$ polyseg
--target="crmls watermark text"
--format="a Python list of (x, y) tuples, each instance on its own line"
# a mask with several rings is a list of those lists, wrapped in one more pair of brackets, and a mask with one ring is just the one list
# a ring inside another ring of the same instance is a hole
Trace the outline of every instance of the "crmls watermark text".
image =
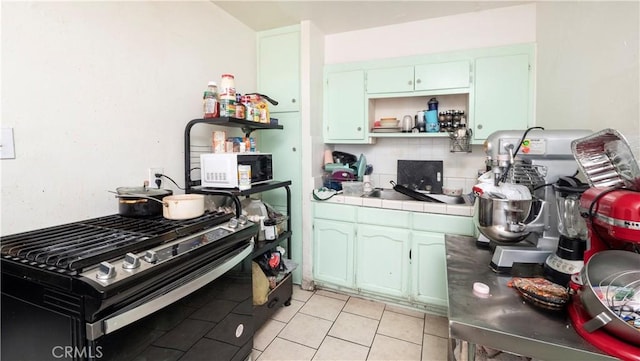
[(84, 347), (80, 348), (71, 346), (54, 346), (51, 352), (53, 357), (57, 359), (61, 359), (86, 358), (101, 358), (103, 355), (101, 345), (94, 348), (88, 347)]

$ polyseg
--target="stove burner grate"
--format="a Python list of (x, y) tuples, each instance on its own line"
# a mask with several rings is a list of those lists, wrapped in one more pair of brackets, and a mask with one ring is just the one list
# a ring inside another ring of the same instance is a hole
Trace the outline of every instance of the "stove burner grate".
[(113, 215), (2, 237), (0, 251), (3, 257), (29, 263), (50, 269), (57, 269), (62, 272), (67, 271), (80, 272), (85, 268), (127, 253), (141, 251), (148, 247), (176, 239), (220, 224), (230, 219), (233, 215), (221, 212), (209, 212), (202, 216), (187, 220), (168, 220), (161, 217), (150, 219), (139, 219)]

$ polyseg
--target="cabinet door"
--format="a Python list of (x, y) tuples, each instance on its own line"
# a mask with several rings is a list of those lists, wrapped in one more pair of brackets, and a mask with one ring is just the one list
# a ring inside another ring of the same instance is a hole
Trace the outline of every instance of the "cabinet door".
[(365, 137), (365, 123), (364, 76), (364, 71), (360, 70), (354, 71), (337, 72), (327, 73), (325, 81), (325, 111), (324, 118), (325, 122), (324, 133), (324, 142), (341, 141), (347, 140), (354, 141), (364, 141)]
[[(302, 255), (302, 175), (300, 166), (301, 161), (301, 117), (299, 112), (290, 112), (286, 113), (272, 113), (271, 118), (277, 118), (283, 129), (258, 130), (252, 134), (257, 137), (257, 146), (260, 151), (273, 154), (273, 174), (275, 180), (291, 180), (291, 212), (292, 250), (288, 250), (291, 254), (292, 259), (301, 265)], [(261, 195), (264, 201), (282, 211), (286, 211), (287, 207), (285, 189), (281, 188), (265, 192)], [(301, 266), (293, 272), (295, 284), (301, 281)]]
[(398, 67), (377, 69), (367, 70), (367, 84), (366, 88), (368, 94), (379, 93), (383, 93), (406, 92), (414, 90), (414, 66), (408, 66), (404, 67)]
[(409, 231), (404, 229), (367, 225), (357, 225), (356, 244), (357, 262), (356, 283), (357, 287), (361, 289), (395, 297), (407, 297), (409, 247)]
[(258, 69), (257, 73), (258, 79), (257, 84), (259, 92), (265, 94), (279, 102), (278, 106), (269, 105), (271, 112), (299, 111), (300, 77), (300, 35), (296, 27), (290, 31), (280, 33), (264, 32), (258, 34)]
[(315, 280), (327, 282), (336, 285), (353, 288), (354, 284), (354, 245), (355, 225), (351, 223), (320, 219), (315, 219), (313, 229), (313, 271)]
[(524, 130), (529, 126), (532, 115), (529, 68), (529, 56), (525, 54), (517, 54), (513, 55), (478, 58), (475, 60), (474, 117), (474, 140), (484, 140), (493, 132), (499, 130)]
[(444, 235), (439, 233), (421, 232), (413, 231), (412, 236), (411, 257), (412, 297), (417, 301), (442, 306), (448, 306), (447, 295), (446, 262)]
[(458, 61), (454, 62), (450, 62), (429, 64), (419, 65), (415, 67), (415, 90), (436, 90), (441, 89), (464, 88), (469, 87), (470, 67), (468, 61)]

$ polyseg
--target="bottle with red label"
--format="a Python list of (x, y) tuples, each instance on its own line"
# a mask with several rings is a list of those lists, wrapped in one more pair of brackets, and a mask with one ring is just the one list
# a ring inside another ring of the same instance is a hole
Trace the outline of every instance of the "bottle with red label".
[(210, 81), (208, 84), (207, 88), (204, 92), (203, 99), (203, 104), (204, 118), (212, 118), (219, 117), (219, 113), (220, 109), (219, 100), (218, 90), (216, 82)]

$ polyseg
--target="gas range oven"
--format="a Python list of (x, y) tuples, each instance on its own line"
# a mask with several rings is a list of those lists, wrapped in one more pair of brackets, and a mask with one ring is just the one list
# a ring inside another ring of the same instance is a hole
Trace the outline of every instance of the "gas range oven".
[(0, 242), (2, 282), (2, 321), (1, 326), (2, 360), (101, 360), (160, 359), (183, 360), (206, 359), (245, 360), (251, 353), (253, 336), (251, 259), (254, 239), (260, 229), (257, 225), (224, 212), (208, 212), (199, 218), (178, 221), (161, 218), (139, 219), (113, 215), (2, 237)]

